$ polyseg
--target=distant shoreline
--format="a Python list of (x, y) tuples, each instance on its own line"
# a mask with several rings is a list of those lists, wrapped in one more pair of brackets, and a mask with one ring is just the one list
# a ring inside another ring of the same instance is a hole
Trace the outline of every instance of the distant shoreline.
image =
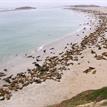
[(20, 7), (19, 7), (12, 9), (5, 9), (7, 10), (3, 9), (5, 10), (0, 10), (0, 12), (4, 12), (15, 11), (28, 10), (33, 10), (38, 9), (36, 7), (24, 6)]

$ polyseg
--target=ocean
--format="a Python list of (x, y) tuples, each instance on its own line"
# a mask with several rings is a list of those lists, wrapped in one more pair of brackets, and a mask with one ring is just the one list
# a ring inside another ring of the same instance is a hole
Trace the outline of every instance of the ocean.
[(80, 24), (82, 24), (87, 20), (86, 16), (82, 13), (81, 13), (74, 11), (56, 7), (54, 8), (38, 8), (34, 10), (28, 10), (14, 11), (4, 12), (0, 12), (0, 62), (8, 60), (10, 56), (21, 55), (19, 54), (24, 54), (33, 50), (35, 50), (42, 45), (48, 43), (64, 36), (70, 33), (75, 32), (80, 28)]

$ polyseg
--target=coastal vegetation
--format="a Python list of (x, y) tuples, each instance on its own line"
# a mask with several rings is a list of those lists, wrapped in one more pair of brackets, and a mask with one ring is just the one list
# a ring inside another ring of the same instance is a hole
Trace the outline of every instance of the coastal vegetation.
[[(49, 107), (77, 107), (78, 105), (82, 105), (93, 102), (95, 103), (105, 100), (107, 100), (107, 87), (103, 87), (103, 88), (95, 90), (91, 90), (85, 91), (79, 94), (68, 100), (66, 100), (61, 103), (57, 105), (51, 106)], [(103, 104), (101, 105), (106, 107), (107, 105), (107, 101), (103, 103)], [(83, 107), (85, 107), (84, 105)], [(88, 107), (90, 107), (89, 105)]]

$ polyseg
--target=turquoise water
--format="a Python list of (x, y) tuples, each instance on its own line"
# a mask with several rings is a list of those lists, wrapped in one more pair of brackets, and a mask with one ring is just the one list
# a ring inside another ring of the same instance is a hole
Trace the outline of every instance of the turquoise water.
[(2, 12), (0, 14), (0, 61), (2, 61), (13, 55), (25, 53), (30, 51), (33, 49), (35, 49), (41, 45), (54, 40), (57, 38), (59, 38), (67, 34), (76, 31), (78, 28), (79, 30), (79, 24), (83, 23), (86, 19), (84, 16), (84, 14), (72, 11), (59, 8), (53, 8), (49, 9), (49, 8), (47, 9), (41, 9), (21, 11)]

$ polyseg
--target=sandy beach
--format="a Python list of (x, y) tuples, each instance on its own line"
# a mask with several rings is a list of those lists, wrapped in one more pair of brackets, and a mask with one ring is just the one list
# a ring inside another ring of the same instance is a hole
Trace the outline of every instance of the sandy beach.
[(0, 77), (0, 107), (46, 107), (50, 105), (57, 104), (78, 94), (83, 91), (91, 89), (97, 89), (102, 87), (107, 86), (107, 79), (106, 75), (107, 75), (106, 69), (107, 61), (107, 33), (106, 35), (107, 19), (106, 15), (107, 11), (107, 8), (103, 7), (71, 7), (68, 9), (73, 9), (79, 12), (83, 12), (91, 18), (88, 22), (84, 22), (84, 26), (81, 27), (77, 32), (64, 37), (59, 40), (55, 41), (40, 48), (39, 51), (35, 51), (30, 54), (25, 54), (25, 56), (19, 56), (10, 62), (5, 65), (1, 65), (0, 68), (1, 72)]

